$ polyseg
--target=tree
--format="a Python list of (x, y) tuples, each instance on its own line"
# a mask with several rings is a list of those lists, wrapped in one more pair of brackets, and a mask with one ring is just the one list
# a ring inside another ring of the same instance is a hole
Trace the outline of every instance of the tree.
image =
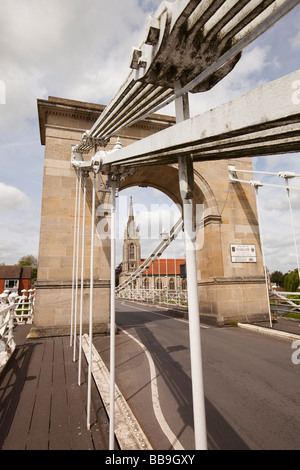
[(21, 266), (28, 266), (37, 267), (38, 265), (38, 261), (36, 257), (32, 255), (27, 255), (22, 257), (21, 257), (18, 262), (18, 265)]
[(299, 287), (299, 276), (298, 269), (293, 270), (295, 271), (291, 271), (284, 275), (284, 289), (288, 292), (297, 292)]
[(284, 283), (284, 274), (280, 271), (273, 271), (275, 272), (271, 273), (270, 278), (271, 282), (276, 284), (277, 286), (282, 287), (283, 287)]
[(37, 278), (37, 274), (38, 260), (35, 256), (31, 255), (27, 255), (22, 257), (21, 257), (18, 262), (18, 265), (21, 266), (32, 266), (32, 274), (31, 279), (34, 284)]

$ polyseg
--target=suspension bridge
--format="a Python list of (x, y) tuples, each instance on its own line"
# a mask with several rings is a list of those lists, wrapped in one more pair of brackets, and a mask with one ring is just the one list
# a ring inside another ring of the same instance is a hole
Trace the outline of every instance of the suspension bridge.
[[(115, 289), (115, 262), (116, 200), (118, 191), (135, 184), (150, 185), (163, 190), (182, 206), (182, 218), (158, 247), (117, 291), (119, 293), (157, 259), (180, 230), (184, 230), (194, 416), (195, 449), (207, 449), (200, 332), (200, 315), (223, 324), (235, 315), (241, 320), (270, 318), (263, 247), (259, 235), (259, 205), (257, 195), (260, 182), (245, 179), (246, 174), (253, 173), (251, 157), (299, 152), (299, 104), (295, 96), (299, 82), (299, 70), (206, 113), (190, 118), (188, 93), (200, 93), (210, 89), (230, 72), (240, 60), (243, 49), (271, 27), (298, 4), (300, 0), (241, 0), (177, 0), (172, 3), (165, 1), (148, 21), (143, 42), (132, 50), (129, 75), (107, 107), (101, 107), (52, 98), (38, 103), (42, 141), (46, 146), (39, 266), (35, 304), (34, 323), (30, 338), (69, 334), (74, 362), (78, 361), (78, 386), (82, 385), (82, 352), (86, 355), (88, 365), (87, 382), (87, 431), (91, 425), (91, 396), (93, 365), (93, 334), (110, 332), (110, 399), (109, 448), (115, 447)], [(228, 255), (229, 244), (251, 246), (256, 252), (256, 257), (237, 266)], [(176, 116), (174, 121), (155, 113), (171, 102), (175, 102)], [(141, 139), (131, 137), (141, 122), (148, 130)], [(195, 207), (198, 203), (204, 205), (203, 220), (195, 221)], [(288, 183), (290, 178), (299, 176), (283, 171), (288, 197), (292, 188)], [(89, 122), (91, 128), (82, 134), (78, 131)], [(243, 303), (237, 296), (237, 285), (243, 294)], [(104, 226), (107, 221), (108, 230), (105, 235), (99, 228)], [(231, 160), (240, 162), (238, 170)], [(129, 145), (121, 146), (121, 140), (126, 140)], [(249, 294), (255, 295), (255, 303)]]

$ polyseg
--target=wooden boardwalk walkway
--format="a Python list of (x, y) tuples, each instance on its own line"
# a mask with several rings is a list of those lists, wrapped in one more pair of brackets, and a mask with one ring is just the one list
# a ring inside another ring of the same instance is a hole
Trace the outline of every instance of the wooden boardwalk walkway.
[[(73, 349), (69, 346), (69, 337), (62, 337), (32, 340), (25, 340), (30, 328), (26, 325), (19, 325), (15, 329), (16, 350), (0, 379), (0, 450), (107, 450), (108, 432), (106, 425), (106, 416), (102, 404), (93, 392), (93, 406), (91, 412), (91, 431), (86, 430), (86, 385), (77, 386), (78, 378), (77, 364), (72, 361)], [(81, 368), (85, 374), (85, 365)]]

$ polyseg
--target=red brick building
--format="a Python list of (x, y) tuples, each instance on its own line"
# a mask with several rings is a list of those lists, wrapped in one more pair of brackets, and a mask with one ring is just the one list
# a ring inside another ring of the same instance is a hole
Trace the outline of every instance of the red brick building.
[(7, 266), (3, 265), (5, 266), (0, 266), (0, 295), (6, 290), (13, 292), (17, 292), (20, 296), (23, 289), (27, 290), (31, 289), (32, 267), (30, 266)]

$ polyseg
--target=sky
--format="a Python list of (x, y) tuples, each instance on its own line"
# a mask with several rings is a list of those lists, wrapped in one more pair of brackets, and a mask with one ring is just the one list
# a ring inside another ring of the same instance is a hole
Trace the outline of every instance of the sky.
[[(160, 6), (161, 0), (41, 0), (0, 0), (0, 182), (0, 263), (14, 264), (23, 256), (29, 254), (38, 255), (44, 148), (40, 142), (37, 108), (37, 100), (55, 96), (107, 105), (129, 73), (129, 58), (132, 47), (140, 44), (147, 19)], [(196, 115), (240, 96), (262, 85), (299, 69), (300, 47), (300, 4), (294, 10), (267, 32), (244, 50), (242, 58), (234, 70), (210, 92), (190, 96), (191, 115)], [(278, 269), (284, 272), (297, 267), (286, 190), (264, 187), (260, 191), (261, 232), (267, 267), (271, 272)], [(133, 188), (119, 194), (129, 203), (130, 194), (139, 205), (136, 209), (138, 223), (142, 227), (144, 220), (161, 220), (162, 229), (167, 229), (180, 212), (166, 196), (152, 189)], [(300, 174), (300, 161), (299, 154), (274, 156), (253, 159), (255, 170), (274, 172), (285, 170)], [(293, 190), (291, 194), (295, 230), (300, 254), (300, 191)], [(183, 255), (182, 240), (178, 240), (177, 248), (172, 246), (165, 256)], [(270, 183), (283, 184), (278, 177), (256, 175), (256, 179)], [(153, 246), (146, 239), (142, 245), (142, 256), (146, 257)], [(172, 105), (159, 113), (174, 114)], [(121, 257), (121, 243), (118, 243), (117, 261)], [(120, 234), (125, 222), (126, 217), (120, 220)], [(300, 186), (299, 179), (293, 180), (293, 186)]]

